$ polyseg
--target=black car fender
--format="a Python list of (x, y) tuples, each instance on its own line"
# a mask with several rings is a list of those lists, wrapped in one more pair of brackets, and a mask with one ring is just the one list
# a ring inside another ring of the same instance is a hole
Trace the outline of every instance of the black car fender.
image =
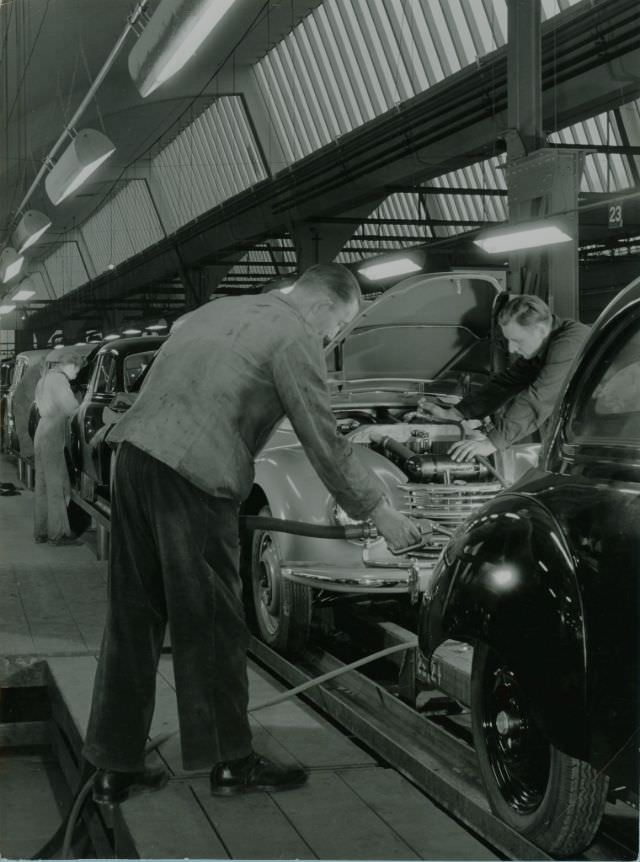
[(566, 753), (579, 758), (587, 757), (589, 732), (586, 714), (586, 651), (584, 616), (575, 563), (554, 516), (541, 504), (523, 494), (507, 492), (483, 508), (456, 533), (439, 562), (429, 589), (423, 596), (419, 622), (419, 641), (421, 651), (427, 660), (444, 640), (453, 639), (471, 643), (484, 642), (507, 660), (530, 700), (532, 713), (548, 739)]

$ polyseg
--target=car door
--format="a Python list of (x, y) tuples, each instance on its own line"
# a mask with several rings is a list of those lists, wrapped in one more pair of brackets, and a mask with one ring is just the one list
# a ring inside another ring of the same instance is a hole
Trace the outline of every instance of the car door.
[(77, 469), (95, 481), (99, 481), (94, 463), (90, 446), (92, 440), (96, 433), (103, 425), (102, 413), (104, 408), (114, 398), (116, 387), (117, 355), (110, 351), (99, 355), (89, 386), (73, 423), (73, 433), (77, 438), (76, 452), (74, 454), (74, 463)]

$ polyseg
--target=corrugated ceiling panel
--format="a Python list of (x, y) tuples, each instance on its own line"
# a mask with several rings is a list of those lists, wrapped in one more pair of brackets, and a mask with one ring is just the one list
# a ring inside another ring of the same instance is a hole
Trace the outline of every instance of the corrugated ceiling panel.
[[(581, 190), (587, 192), (613, 192), (628, 188), (634, 184), (627, 155), (595, 153), (586, 156), (581, 186)], [(571, 144), (597, 145), (609, 145), (620, 146), (623, 142), (614, 115), (603, 113), (583, 122), (578, 123), (549, 135), (549, 141)]]
[[(507, 28), (507, 9), (505, 0), (365, 0), (325, 0), (253, 67), (257, 86), (262, 95), (288, 163), (296, 161), (420, 92), (505, 43)], [(543, 18), (549, 18), (580, 0), (543, 0)]]
[(152, 160), (151, 169), (153, 181), (159, 185), (163, 198), (163, 210), (167, 211), (167, 231), (172, 232), (213, 207), (267, 177), (267, 173), (247, 117), (242, 99), (238, 96), (226, 96), (218, 99)]
[[(430, 195), (426, 198), (430, 217), (450, 220), (479, 221), (504, 221), (507, 217), (507, 197), (471, 193), (470, 194)], [(506, 190), (503, 167), (506, 156), (497, 156), (433, 179), (427, 184), (443, 188), (451, 187), (477, 189)], [(437, 236), (444, 236), (462, 232), (472, 228), (452, 225), (433, 228)]]
[(78, 287), (88, 281), (89, 276), (82, 259), (77, 243), (69, 241), (62, 244), (41, 262), (44, 270), (43, 277), (50, 285), (56, 297), (60, 296)]
[(103, 273), (111, 266), (115, 266), (163, 238), (164, 234), (156, 213), (146, 182), (142, 180), (132, 180), (114, 195), (92, 216), (82, 225), (81, 232), (97, 274)]
[(226, 287), (236, 287), (241, 288), (247, 285), (258, 285), (267, 281), (294, 273), (297, 266), (296, 254), (290, 247), (290, 241), (274, 240), (271, 244), (271, 250), (266, 246), (250, 250), (229, 270), (222, 283)]

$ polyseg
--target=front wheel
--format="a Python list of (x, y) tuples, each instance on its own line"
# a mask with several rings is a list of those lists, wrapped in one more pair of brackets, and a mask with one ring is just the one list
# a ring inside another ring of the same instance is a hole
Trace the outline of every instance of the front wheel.
[[(281, 563), (276, 536), (268, 531), (255, 530), (252, 540), (251, 567), (251, 582), (254, 613), (259, 636), (267, 644), (279, 652), (290, 655), (300, 654), (305, 648), (309, 638), (312, 610), (312, 590), (303, 585), (293, 583), (283, 578), (281, 572)], [(258, 513), (260, 517), (271, 517), (271, 510), (266, 506)]]
[(555, 748), (542, 734), (532, 717), (527, 697), (510, 665), (485, 644), (478, 644), (474, 651), (471, 686), (472, 731), (481, 774), (492, 810), (504, 821), (548, 853), (558, 856), (573, 856), (580, 853), (591, 843), (598, 829), (606, 800), (608, 781), (587, 763), (567, 755)]

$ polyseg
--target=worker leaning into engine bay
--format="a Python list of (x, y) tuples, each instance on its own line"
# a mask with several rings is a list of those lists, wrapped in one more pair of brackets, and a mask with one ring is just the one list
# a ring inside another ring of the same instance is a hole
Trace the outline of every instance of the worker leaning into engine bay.
[[(522, 294), (510, 297), (499, 312), (498, 321), (510, 353), (517, 357), (506, 370), (492, 375), (478, 391), (465, 397), (455, 406), (443, 406), (424, 398), (420, 399), (419, 411), (431, 417), (456, 421), (468, 421), (485, 432), (475, 437), (457, 442), (448, 451), (455, 461), (470, 460), (478, 455), (485, 456), (504, 450), (542, 427), (551, 414), (575, 358), (588, 336), (589, 327), (574, 320), (557, 318), (544, 301), (535, 295)], [(500, 416), (488, 418), (500, 410)]]
[(363, 464), (351, 443), (338, 432), (327, 386), (323, 339), (331, 338), (357, 315), (362, 297), (355, 276), (339, 264), (311, 266), (287, 294), (277, 291), (255, 297), (220, 298), (197, 310), (176, 327), (159, 352), (138, 399), (116, 427), (111, 439), (118, 440), (112, 501), (109, 604), (84, 751), (86, 759), (98, 768), (93, 787), (94, 800), (109, 803), (122, 801), (132, 788), (158, 789), (167, 779), (161, 770), (144, 767), (145, 746), (154, 707), (156, 673), (167, 621), (171, 632), (183, 762), (186, 769), (209, 768), (211, 793), (227, 795), (258, 789), (273, 791), (296, 787), (307, 779), (303, 768), (274, 763), (254, 752), (247, 712), (247, 632), (238, 567), (240, 506), (253, 489), (255, 457), (286, 414), (320, 478), (345, 510), (354, 518), (371, 520), (394, 549), (421, 540), (419, 525), (387, 504), (382, 484)]

